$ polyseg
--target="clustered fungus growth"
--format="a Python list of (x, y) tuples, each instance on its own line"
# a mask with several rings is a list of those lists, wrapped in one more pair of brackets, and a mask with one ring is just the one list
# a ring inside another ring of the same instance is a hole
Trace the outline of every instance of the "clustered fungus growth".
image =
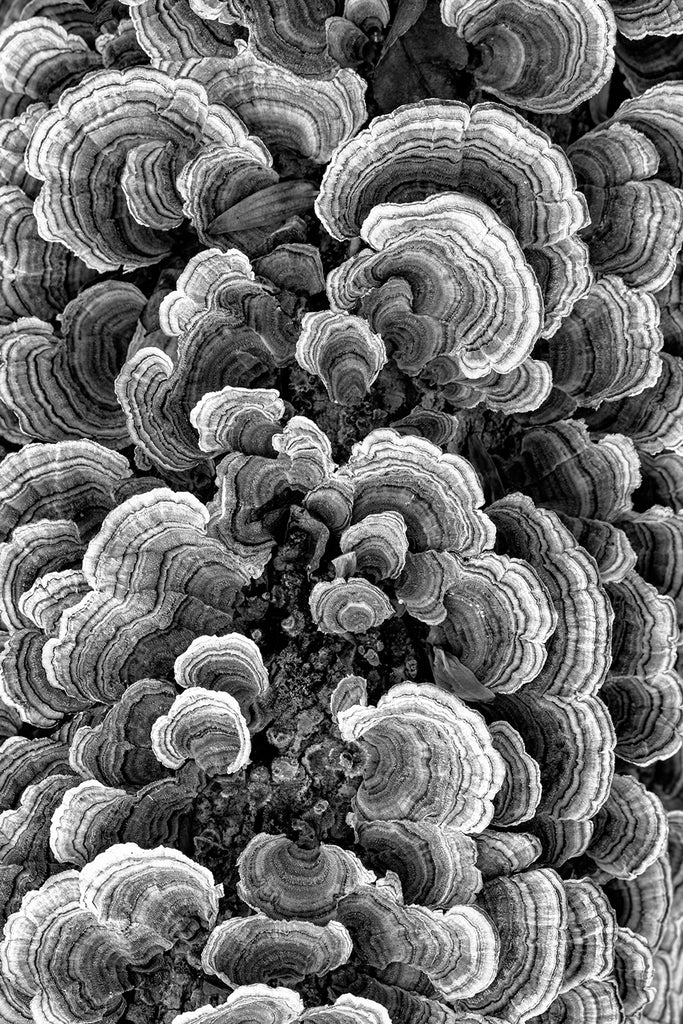
[(0, 11), (0, 1018), (3, 1024), (677, 1024), (683, 1016), (683, 514), (683, 0), (119, 0), (10, 0)]

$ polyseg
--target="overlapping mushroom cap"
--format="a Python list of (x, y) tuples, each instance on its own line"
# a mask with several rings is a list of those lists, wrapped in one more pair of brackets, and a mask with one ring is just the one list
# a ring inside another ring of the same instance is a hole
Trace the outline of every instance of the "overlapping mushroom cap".
[(450, 1003), (472, 996), (486, 988), (495, 976), (498, 968), (499, 937), (490, 919), (478, 907), (455, 907), (445, 912), (434, 911), (418, 906), (404, 905), (389, 882), (381, 885), (362, 887), (342, 899), (338, 909), (338, 918), (347, 926), (355, 946), (369, 965), (382, 970), (393, 964), (425, 974), (437, 992)]
[(629, 39), (641, 39), (646, 36), (667, 36), (671, 34), (680, 34), (683, 30), (683, 14), (679, 0), (635, 0), (611, 0), (619, 31)]
[(138, 956), (148, 958), (160, 950), (167, 949), (178, 939), (192, 937), (201, 928), (211, 928), (216, 920), (222, 886), (214, 884), (212, 873), (176, 850), (162, 847), (152, 850), (143, 850), (131, 843), (113, 846), (82, 868), (79, 881), (81, 905), (95, 916), (99, 923), (120, 932)]
[(90, 591), (61, 617), (56, 635), (46, 642), (43, 660), (51, 685), (89, 700), (118, 700), (127, 684), (142, 676), (136, 662), (144, 650), (147, 671), (160, 675), (171, 670), (173, 660), (197, 635), (205, 635), (210, 628), (229, 633), (231, 625), (230, 607), (235, 593), (246, 580), (243, 567), (219, 542), (207, 535), (208, 511), (190, 495), (159, 488), (122, 503), (107, 517), (99, 534), (92, 541), (84, 557), (83, 570)]
[(72, 437), (87, 437), (118, 450), (129, 444), (129, 435), (114, 393), (114, 376), (122, 363), (145, 301), (144, 295), (135, 286), (122, 282), (103, 282), (84, 289), (61, 312), (61, 338), (50, 324), (35, 317), (22, 318), (0, 329), (0, 398), (23, 438), (44, 441), (58, 441)]
[[(417, 202), (376, 204), (362, 224), (361, 235), (369, 247), (333, 271), (326, 286), (332, 305), (342, 310), (361, 310), (392, 346), (392, 355), (400, 367), (415, 374), (430, 364), (436, 367), (448, 356), (453, 372), (474, 381), (492, 371), (505, 373), (517, 368), (527, 357), (542, 328), (543, 308), (541, 290), (514, 234), (483, 201), (456, 192), (445, 192)], [(402, 317), (392, 322), (389, 290), (407, 287)], [(408, 325), (420, 333), (411, 340)]]
[(483, 503), (483, 496), (476, 474), (470, 465), (460, 457), (442, 453), (440, 449), (421, 438), (400, 435), (392, 430), (379, 428), (355, 446), (347, 465), (338, 476), (351, 482), (353, 497), (353, 520), (357, 522), (370, 514), (387, 511), (396, 511), (404, 517), (410, 548), (415, 551), (434, 550), (451, 550), (466, 556), (473, 555), (493, 545), (493, 526), (479, 509)]
[[(44, 182), (34, 207), (40, 233), (49, 241), (60, 241), (96, 270), (139, 267), (160, 260), (169, 250), (167, 232), (181, 223), (184, 215), (183, 201), (176, 184), (179, 173), (196, 157), (203, 159), (213, 151), (224, 153), (227, 159), (238, 151), (241, 159), (265, 171), (271, 159), (261, 142), (249, 136), (240, 119), (225, 108), (211, 105), (203, 86), (189, 80), (178, 81), (155, 69), (135, 68), (121, 72), (105, 70), (90, 75), (82, 84), (62, 94), (57, 105), (44, 115), (31, 136), (25, 159), (32, 175)], [(78, 191), (72, 191), (72, 181), (79, 181)]]
[(347, 963), (352, 951), (352, 941), (347, 929), (338, 920), (322, 925), (316, 925), (304, 920), (284, 921), (274, 920), (259, 913), (251, 917), (235, 918), (220, 924), (214, 928), (202, 953), (202, 967), (206, 973), (217, 975), (224, 983), (231, 987), (243, 984), (271, 983), (275, 980), (294, 985), (310, 975), (323, 975)]
[(463, 103), (430, 100), (402, 106), (391, 114), (375, 118), (370, 127), (337, 149), (323, 178), (315, 208), (324, 226), (334, 238), (354, 237), (372, 208), (383, 202), (411, 202), (441, 191), (461, 191), (493, 206), (503, 222), (514, 231), (522, 246), (561, 242), (587, 223), (586, 204), (575, 188), (575, 180), (565, 155), (540, 131), (515, 114), (495, 104), (483, 103), (470, 108)]
[(260, 57), (254, 48), (237, 40), (237, 55), (226, 59), (198, 56), (182, 61), (171, 61), (166, 47), (160, 47), (153, 54), (155, 66), (175, 77), (200, 82), (206, 89), (210, 102), (228, 107), (241, 118), (253, 134), (258, 135), (272, 150), (296, 151), (317, 162), (326, 163), (337, 146), (356, 133), (366, 118), (364, 96), (366, 83), (351, 69), (337, 69), (332, 78), (308, 78), (285, 66), (277, 67)]
[(581, 233), (587, 242), (593, 266), (603, 274), (618, 273), (629, 286), (655, 292), (668, 283), (674, 271), (676, 256), (683, 238), (683, 196), (662, 167), (656, 141), (633, 122), (615, 120), (606, 127), (600, 126), (575, 142), (568, 150), (581, 189), (587, 198), (592, 223)]
[[(12, 183), (0, 185), (0, 204), (2, 231), (2, 248), (0, 258), (2, 270), (2, 282), (0, 288), (0, 317), (4, 323), (20, 317), (53, 318), (94, 276), (93, 272), (77, 257), (61, 244), (47, 241), (38, 233), (33, 201), (19, 186)], [(19, 162), (23, 167), (23, 154), (19, 154)]]

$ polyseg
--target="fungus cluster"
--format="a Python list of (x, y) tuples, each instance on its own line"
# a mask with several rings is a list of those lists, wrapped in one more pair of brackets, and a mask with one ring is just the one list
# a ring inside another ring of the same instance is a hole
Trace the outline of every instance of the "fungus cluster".
[(683, 604), (683, 2), (678, 0), (238, 0), (11, 0), (0, 15), (0, 1020), (20, 1024), (679, 1024), (683, 1010), (683, 683), (679, 670)]

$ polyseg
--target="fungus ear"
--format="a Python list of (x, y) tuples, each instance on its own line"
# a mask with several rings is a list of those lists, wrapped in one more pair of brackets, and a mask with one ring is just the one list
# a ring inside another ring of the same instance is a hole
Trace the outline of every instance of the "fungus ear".
[(108, 511), (117, 505), (126, 487), (132, 485), (132, 472), (126, 458), (93, 441), (81, 439), (49, 444), (26, 444), (21, 450), (6, 455), (0, 466), (0, 536), (6, 541), (15, 527), (43, 519), (71, 519), (77, 524), (81, 536), (87, 541), (97, 529)]
[(246, 454), (267, 455), (272, 452), (272, 438), (281, 431), (280, 422), (285, 413), (285, 407), (277, 390), (226, 386), (218, 391), (207, 391), (190, 412), (189, 419), (199, 436), (198, 444), (201, 451), (214, 456), (229, 451), (240, 451)]
[(56, 860), (62, 863), (81, 867), (117, 841), (134, 840), (139, 846), (150, 848), (162, 841), (176, 845), (179, 840), (179, 824), (181, 816), (189, 810), (198, 793), (197, 773), (192, 780), (176, 778), (158, 780), (143, 787), (133, 794), (107, 786), (95, 780), (86, 780), (64, 794), (61, 803), (54, 811), (50, 830), (50, 848)]
[(567, 992), (592, 981), (610, 979), (614, 969), (615, 945), (619, 931), (614, 911), (601, 887), (588, 878), (564, 880), (565, 895), (567, 899), (568, 919), (567, 924), (568, 938), (564, 976), (562, 982), (562, 991)]
[(405, 522), (398, 512), (389, 511), (382, 513), (370, 514), (355, 524), (346, 528), (340, 536), (340, 546), (342, 553), (354, 553), (357, 570), (373, 580), (384, 580), (398, 578), (403, 572), (408, 554), (408, 543)]
[(537, 761), (527, 753), (522, 736), (508, 722), (496, 721), (489, 726), (493, 744), (503, 760), (505, 768), (505, 778), (501, 788), (494, 798), (495, 815), (492, 821), (493, 826), (508, 827), (520, 824), (534, 817), (540, 803), (542, 795), (540, 766)]
[[(512, 230), (483, 202), (456, 192), (442, 192), (419, 202), (381, 203), (372, 209), (361, 226), (361, 236), (376, 253), (365, 249), (329, 274), (327, 289), (332, 305), (341, 310), (362, 310), (378, 331), (385, 333), (397, 364), (413, 375), (425, 367), (432, 372), (435, 359), (450, 357), (455, 376), (475, 381), (493, 372), (508, 373), (522, 364), (542, 330), (543, 308), (540, 287)], [(395, 307), (407, 304), (408, 324), (421, 324), (426, 335), (423, 344), (402, 337), (407, 332)]]

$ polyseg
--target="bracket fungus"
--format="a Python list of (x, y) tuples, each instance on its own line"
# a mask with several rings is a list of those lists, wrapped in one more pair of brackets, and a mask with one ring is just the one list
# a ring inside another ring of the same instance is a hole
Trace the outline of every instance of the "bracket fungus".
[(160, 762), (169, 768), (178, 768), (187, 760), (192, 760), (209, 775), (222, 778), (240, 770), (248, 762), (251, 744), (246, 722), (234, 697), (225, 692), (205, 690), (199, 687), (190, 687), (176, 698), (167, 713), (156, 720), (150, 732), (152, 749)]
[(332, 919), (340, 899), (347, 893), (360, 886), (374, 881), (374, 874), (365, 868), (354, 853), (330, 844), (322, 844), (309, 848), (295, 843), (282, 836), (270, 836), (262, 833), (254, 837), (247, 845), (238, 859), (239, 876), (238, 891), (241, 899), (256, 911), (276, 920), (305, 920), (317, 925), (326, 925)]
[(316, 925), (304, 920), (285, 921), (273, 920), (260, 913), (250, 917), (235, 918), (217, 925), (211, 933), (202, 953), (202, 966), (205, 972), (218, 976), (227, 986), (234, 987), (244, 984), (270, 983), (280, 981), (286, 984), (296, 984), (310, 975), (323, 975), (346, 963), (352, 953), (352, 943), (347, 929), (338, 921), (332, 921), (324, 925)]
[(441, 16), (444, 24), (454, 29), (481, 57), (474, 77), (480, 88), (515, 106), (546, 113), (564, 113), (595, 94), (608, 82), (614, 67), (615, 17), (607, 0), (586, 4), (581, 0), (552, 0), (539, 10), (531, 9), (527, 0), (441, 0)]
[(0, 1019), (3, 1024), (619, 1024), (679, 1024), (683, 1013), (683, 256), (683, 2), (673, 0), (232, 0), (8, 0), (0, 14)]
[[(457, 698), (432, 685), (404, 683), (394, 687), (381, 699), (376, 707), (355, 705), (338, 713), (339, 728), (345, 741), (359, 743), (366, 752), (363, 782), (355, 798), (355, 810), (359, 821), (403, 819), (457, 827), (466, 832), (477, 832), (486, 827), (494, 814), (493, 799), (503, 783), (504, 766), (480, 715)], [(443, 779), (450, 781), (444, 788)]]
[(345, 405), (355, 405), (363, 399), (386, 361), (386, 351), (381, 337), (373, 333), (363, 319), (349, 314), (326, 312), (306, 314), (302, 322), (302, 329), (297, 342), (296, 359), (302, 368), (321, 379), (331, 399)]

